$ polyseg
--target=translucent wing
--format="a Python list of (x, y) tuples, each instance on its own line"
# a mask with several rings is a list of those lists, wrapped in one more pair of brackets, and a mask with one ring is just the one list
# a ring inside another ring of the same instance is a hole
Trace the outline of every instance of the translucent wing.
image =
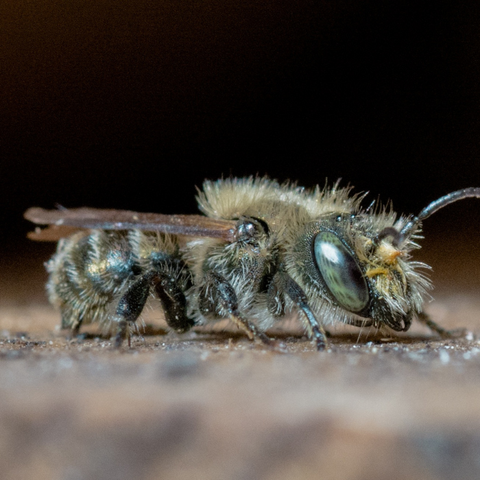
[(55, 241), (70, 235), (78, 230), (87, 229), (122, 230), (139, 229), (139, 230), (197, 237), (205, 237), (218, 238), (233, 242), (236, 222), (229, 220), (215, 219), (199, 215), (166, 215), (154, 213), (144, 213), (122, 210), (85, 208), (48, 210), (37, 207), (33, 207), (27, 210), (23, 216), (28, 220), (39, 225), (49, 225), (44, 229), (38, 228), (27, 235), (30, 239), (42, 241)]

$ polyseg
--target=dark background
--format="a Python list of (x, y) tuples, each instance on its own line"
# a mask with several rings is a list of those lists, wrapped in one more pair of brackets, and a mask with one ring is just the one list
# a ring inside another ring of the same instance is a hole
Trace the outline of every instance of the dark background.
[[(372, 198), (392, 199), (397, 210), (415, 214), (430, 201), (450, 191), (469, 186), (480, 186), (480, 2), (293, 1), (267, 0), (152, 1), (148, 0), (62, 1), (6, 0), (0, 7), (0, 210), (4, 250), (29, 248), (23, 239), (29, 227), (21, 215), (28, 206), (92, 206), (172, 213), (195, 213), (195, 189), (205, 178), (267, 174), (280, 180), (293, 179), (308, 187), (341, 177), (360, 191), (369, 190)], [(469, 239), (479, 231), (480, 205), (467, 201), (447, 209), (430, 220), (437, 235), (462, 230)]]

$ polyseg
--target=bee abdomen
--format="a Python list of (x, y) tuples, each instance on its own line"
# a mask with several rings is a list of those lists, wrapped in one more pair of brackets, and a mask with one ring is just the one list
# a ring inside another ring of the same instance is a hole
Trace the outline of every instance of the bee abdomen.
[(81, 323), (102, 322), (106, 320), (108, 304), (119, 294), (125, 282), (137, 275), (140, 271), (125, 235), (115, 232), (95, 231), (89, 235), (79, 233), (68, 239), (60, 242), (57, 252), (47, 265), (50, 276), (47, 287), (50, 302), (60, 309), (62, 313), (62, 328), (70, 327), (74, 328)]

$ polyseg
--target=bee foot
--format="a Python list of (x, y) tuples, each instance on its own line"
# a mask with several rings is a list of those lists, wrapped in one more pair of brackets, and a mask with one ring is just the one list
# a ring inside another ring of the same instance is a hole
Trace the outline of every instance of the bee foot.
[(282, 341), (272, 341), (272, 343), (271, 348), (273, 352), (283, 354), (288, 353), (287, 345)]
[(315, 341), (317, 351), (323, 351), (327, 348), (328, 344), (324, 341), (322, 339), (316, 338)]
[(126, 337), (128, 341), (128, 346), (130, 349), (131, 345), (131, 336), (129, 331), (128, 330), (127, 321), (123, 320), (122, 320), (118, 322), (118, 328), (117, 333), (114, 338), (114, 348), (117, 349), (121, 348), (123, 344), (123, 340), (124, 341)]
[(439, 334), (441, 337), (446, 339), (451, 338), (464, 338), (473, 337), (473, 334), (465, 328), (454, 328), (456, 329), (445, 330)]

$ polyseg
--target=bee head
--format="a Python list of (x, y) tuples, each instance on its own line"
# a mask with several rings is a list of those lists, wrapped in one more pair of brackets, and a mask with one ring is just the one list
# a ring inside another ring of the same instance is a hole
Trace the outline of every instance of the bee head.
[[(310, 277), (321, 292), (321, 296), (329, 302), (344, 322), (357, 325), (387, 326), (396, 331), (405, 331), (410, 327), (416, 302), (421, 302), (428, 282), (415, 271), (419, 267), (408, 262), (408, 251), (409, 245), (405, 248), (397, 243), (397, 231), (392, 227), (384, 228), (377, 237), (372, 234), (372, 217), (360, 215), (355, 218), (343, 215), (328, 219), (323, 219), (314, 225), (311, 237), (312, 251), (311, 273)], [(391, 217), (386, 220), (382, 217), (378, 222), (390, 221)]]
[(328, 315), (349, 324), (381, 327), (386, 326), (395, 331), (406, 331), (410, 328), (413, 316), (421, 312), (431, 284), (421, 269), (430, 268), (422, 263), (411, 260), (410, 251), (418, 246), (412, 239), (419, 230), (423, 221), (441, 208), (460, 199), (480, 196), (480, 188), (470, 188), (451, 193), (431, 203), (417, 215), (395, 223), (395, 215), (387, 213), (379, 214), (364, 212), (357, 215), (335, 214), (324, 216), (309, 224), (297, 239), (291, 264), (292, 270), (302, 264), (302, 272), (293, 275), (306, 291), (311, 302), (318, 314), (324, 317)]

